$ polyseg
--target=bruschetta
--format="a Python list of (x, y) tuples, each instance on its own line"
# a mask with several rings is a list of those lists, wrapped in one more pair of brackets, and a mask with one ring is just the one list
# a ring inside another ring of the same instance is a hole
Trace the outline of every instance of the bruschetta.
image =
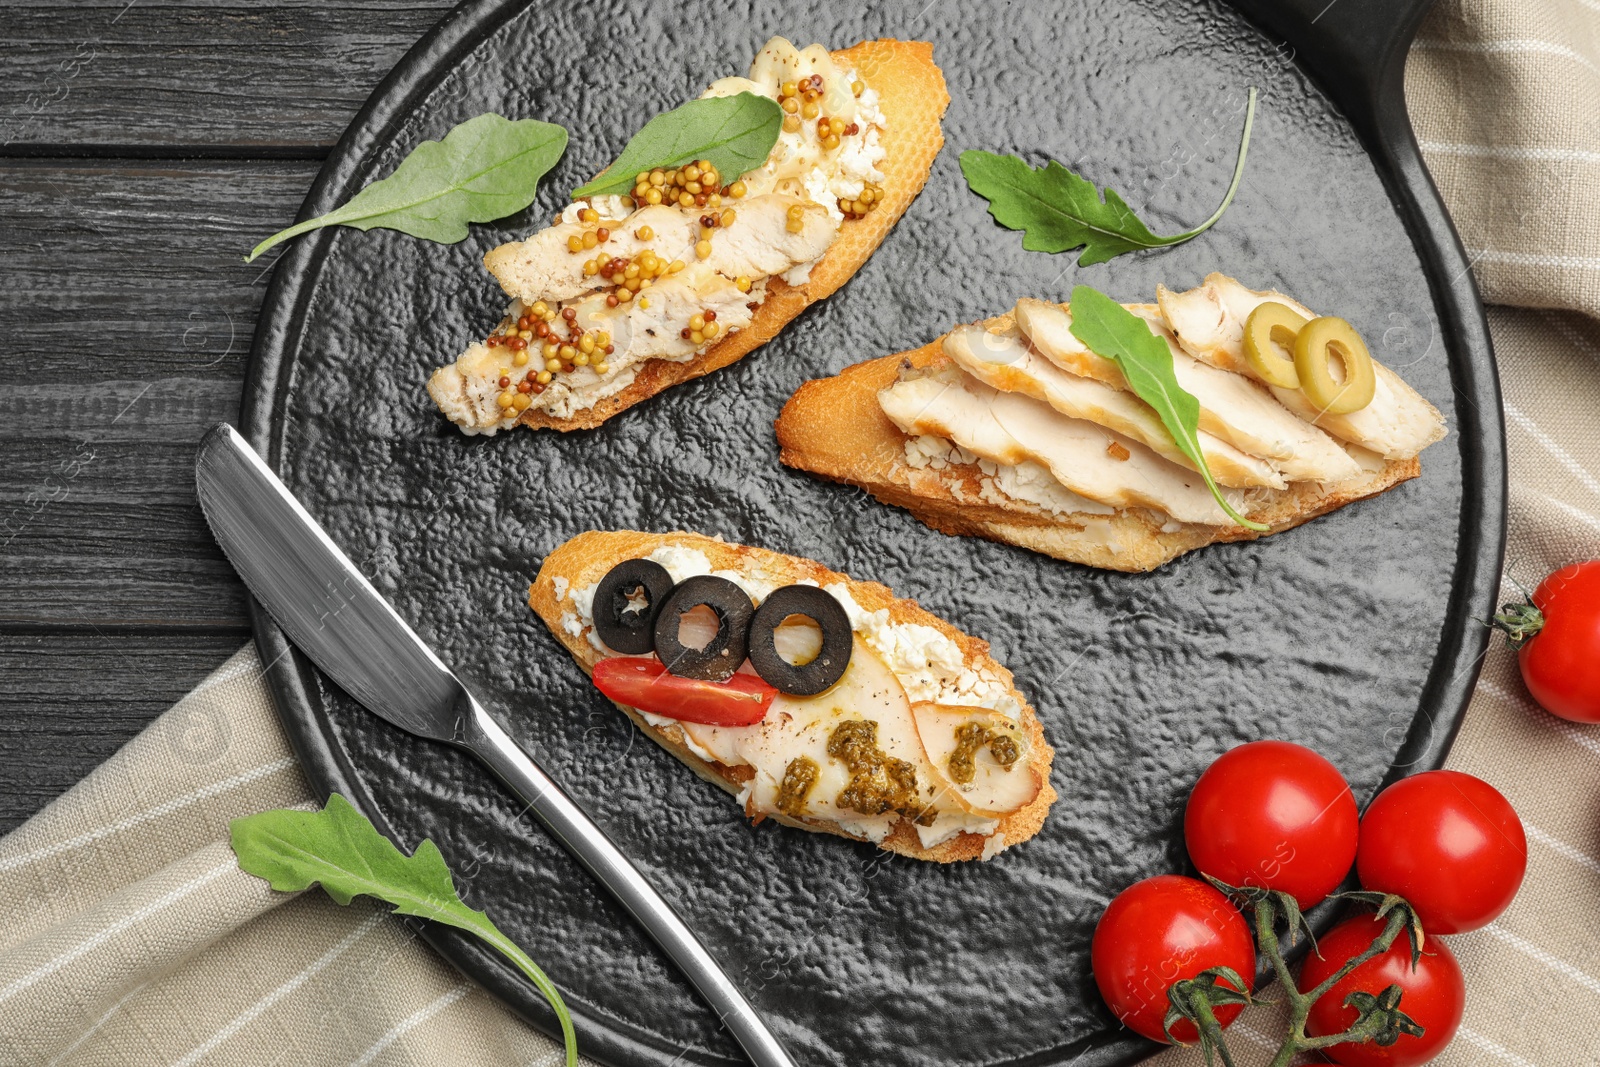
[[(1228, 516), (1154, 409), (1135, 394), (1116, 360), (1093, 351), (1074, 335), (1070, 307), (1025, 298), (1007, 315), (962, 327), (919, 349), (853, 365), (835, 377), (807, 382), (789, 399), (775, 425), (783, 464), (862, 488), (946, 534), (980, 536), (1099, 568), (1145, 572), (1203, 545), (1263, 536)], [(1265, 381), (1245, 354), (1244, 325), (1260, 304), (1278, 304), (1292, 320), (1311, 322), (1314, 312), (1281, 293), (1253, 290), (1215, 273), (1187, 293), (1160, 289), (1158, 303), (1123, 305), (1168, 346), (1177, 383), (1199, 403), (1198, 451), (1232, 509), (1275, 533), (1418, 476), (1420, 451), (1446, 434), (1439, 411), (1388, 368), (1374, 361), (1371, 397), (1357, 410), (1335, 415), (1300, 391)]]
[(644, 733), (704, 779), (734, 795), (748, 817), (867, 842), (911, 858), (941, 862), (988, 858), (1037, 834), (1056, 795), (1049, 782), (1053, 753), (1034, 711), (986, 645), (877, 583), (853, 580), (812, 561), (690, 533), (585, 532), (547, 556), (529, 592), (530, 605), (593, 681)]
[(483, 262), (512, 300), (500, 325), (429, 379), (427, 390), (446, 416), (469, 435), (513, 427), (587, 429), (673, 385), (724, 367), (768, 341), (809, 304), (832, 294), (863, 265), (924, 186), (942, 141), (940, 124), (949, 96), (929, 43), (877, 39), (832, 54), (818, 44), (800, 50), (781, 37), (765, 44), (746, 78), (724, 78), (707, 89), (705, 97), (754, 92), (779, 100), (790, 114), (765, 165), (740, 176), (701, 173), (700, 161), (669, 172), (648, 173), (632, 195), (600, 196), (571, 203), (551, 226), (527, 239), (494, 248)]

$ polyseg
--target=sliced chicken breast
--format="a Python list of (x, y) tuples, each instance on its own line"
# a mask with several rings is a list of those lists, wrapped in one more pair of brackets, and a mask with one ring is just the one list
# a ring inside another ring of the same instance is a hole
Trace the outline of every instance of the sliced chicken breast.
[[(1063, 415), (1046, 404), (1021, 394), (998, 391), (950, 367), (933, 374), (901, 380), (878, 393), (879, 404), (891, 421), (907, 434), (937, 435), (999, 465), (1032, 461), (1044, 466), (1068, 490), (1112, 507), (1150, 507), (1181, 522), (1232, 525), (1197, 474), (1168, 462), (1137, 441), (1093, 423)], [(1246, 506), (1242, 492), (1227, 493), (1231, 505), (1243, 513)]]
[[(1447, 431), (1441, 413), (1390, 369), (1373, 359), (1376, 382), (1374, 397), (1366, 407), (1340, 416), (1324, 413), (1299, 390), (1267, 386), (1282, 405), (1305, 421), (1342, 440), (1358, 445), (1390, 459), (1414, 458), (1424, 447), (1444, 437)], [(1309, 319), (1317, 314), (1283, 294), (1273, 291), (1255, 291), (1224, 275), (1213, 272), (1197, 288), (1180, 293), (1158, 286), (1158, 305), (1164, 320), (1183, 349), (1210, 366), (1258, 380), (1244, 353), (1243, 332), (1248, 315), (1263, 302), (1277, 301)]]
[[(839, 224), (822, 205), (784, 194), (768, 194), (725, 203), (722, 209), (686, 209), (664, 205), (646, 206), (621, 219), (601, 222), (610, 231), (607, 243), (582, 252), (569, 251), (568, 240), (594, 229), (584, 223), (561, 223), (547, 228), (524, 241), (500, 245), (485, 256), (484, 263), (508, 294), (527, 303), (567, 301), (610, 284), (603, 275), (584, 275), (584, 264), (602, 254), (631, 258), (648, 249), (664, 260), (703, 265), (730, 279), (744, 276), (753, 280), (782, 272), (822, 256), (837, 234)], [(713, 229), (710, 257), (699, 260), (694, 247), (700, 238), (701, 214), (734, 210), (734, 222)], [(788, 210), (795, 205), (802, 208), (800, 232), (788, 231)], [(645, 240), (637, 235), (647, 227), (653, 236)]]
[[(1165, 329), (1157, 329), (1173, 353), (1175, 375), (1181, 387), (1196, 397), (1200, 405), (1200, 429), (1244, 452), (1264, 459), (1288, 481), (1333, 482), (1357, 476), (1361, 471), (1339, 442), (1285, 408), (1260, 383), (1204, 363), (1185, 352)], [(1018, 300), (1014, 314), (1019, 328), (1037, 350), (1061, 370), (1131, 393), (1118, 364), (1089, 350), (1071, 333), (1071, 313), (1055, 304), (1032, 299)], [(1149, 305), (1127, 305), (1143, 318), (1155, 312)]]
[[(1019, 393), (1044, 402), (1065, 415), (1092, 422), (1137, 440), (1168, 460), (1192, 470), (1199, 469), (1177, 446), (1156, 412), (1131, 392), (1122, 391), (1096, 380), (1065, 372), (1034, 351), (1017, 329), (991, 332), (977, 325), (957, 328), (943, 340), (943, 352), (976, 379), (1000, 391)], [(1209, 470), (1221, 486), (1285, 488), (1285, 479), (1263, 460), (1246, 453), (1202, 430), (1197, 436)]]

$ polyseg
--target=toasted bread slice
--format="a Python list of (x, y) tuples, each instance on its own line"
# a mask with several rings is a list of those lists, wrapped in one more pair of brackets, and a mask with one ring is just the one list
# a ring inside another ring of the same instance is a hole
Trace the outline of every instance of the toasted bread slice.
[[(946, 534), (972, 536), (1018, 545), (1057, 558), (1095, 567), (1129, 572), (1150, 571), (1183, 553), (1212, 543), (1254, 539), (1262, 535), (1242, 527), (1170, 522), (1142, 508), (1118, 509), (1111, 514), (1057, 514), (996, 492), (991, 479), (976, 463), (950, 462), (939, 468), (911, 466), (905, 452), (909, 437), (890, 421), (878, 403), (877, 392), (895, 382), (902, 370), (935, 370), (951, 365), (939, 339), (916, 350), (859, 363), (833, 377), (806, 382), (787, 402), (775, 424), (783, 464), (863, 489), (884, 503), (906, 508), (927, 525)], [(1357, 500), (1378, 494), (1420, 473), (1419, 461), (1414, 458), (1371, 464), (1354, 477), (1333, 483), (1294, 482), (1283, 492), (1272, 492), (1271, 503), (1251, 516), (1280, 532)], [(988, 329), (1009, 329), (1014, 323), (1008, 314), (981, 324)]]
[(568, 431), (596, 427), (614, 415), (670, 387), (725, 367), (767, 342), (812, 303), (830, 296), (862, 267), (923, 188), (943, 142), (940, 120), (950, 100), (941, 70), (934, 64), (931, 43), (885, 39), (863, 42), (833, 55), (854, 68), (862, 80), (880, 94), (879, 105), (888, 121), (879, 141), (887, 152), (882, 163), (884, 197), (878, 208), (863, 218), (845, 222), (827, 252), (815, 263), (805, 284), (794, 286), (777, 277), (769, 279), (766, 295), (749, 326), (729, 335), (685, 363), (651, 359), (642, 365), (629, 386), (564, 419), (531, 409), (518, 418), (519, 425)]
[[(999, 818), (997, 829), (986, 835), (964, 831), (931, 847), (924, 847), (912, 823), (901, 817), (879, 847), (910, 857), (943, 863), (987, 857), (1036, 835), (1056, 794), (1049, 783), (1053, 755), (1034, 710), (1014, 687), (1011, 673), (989, 655), (987, 642), (967, 635), (880, 584), (854, 580), (809, 560), (685, 532), (663, 534), (622, 531), (584, 533), (563, 544), (546, 558), (529, 592), (529, 604), (588, 674), (604, 656), (590, 640), (590, 628), (582, 624), (574, 593), (594, 586), (617, 562), (643, 557), (667, 545), (703, 552), (714, 570), (751, 575), (779, 585), (809, 581), (825, 587), (841, 582), (865, 612), (887, 611), (890, 624), (911, 623), (933, 628), (960, 648), (966, 669), (991, 672), (1020, 707), (1020, 730), (1027, 739), (1028, 764), (1025, 770), (1035, 777), (1039, 790), (1030, 803)], [(617, 704), (640, 730), (708, 781), (737, 796), (754, 773), (749, 767), (710, 762), (692, 752), (678, 724), (652, 725), (635, 709)], [(768, 814), (783, 824), (858, 840), (866, 840), (832, 821)]]

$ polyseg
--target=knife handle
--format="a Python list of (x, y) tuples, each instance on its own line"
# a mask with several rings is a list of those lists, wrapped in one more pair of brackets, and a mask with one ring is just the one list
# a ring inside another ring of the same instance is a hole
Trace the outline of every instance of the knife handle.
[(623, 905), (689, 979), (744, 1050), (754, 1067), (795, 1067), (794, 1061), (726, 974), (666, 900), (661, 897), (640, 872), (570, 798), (565, 795), (475, 699), (470, 697), (470, 727), (460, 741), (520, 796), (560, 842)]

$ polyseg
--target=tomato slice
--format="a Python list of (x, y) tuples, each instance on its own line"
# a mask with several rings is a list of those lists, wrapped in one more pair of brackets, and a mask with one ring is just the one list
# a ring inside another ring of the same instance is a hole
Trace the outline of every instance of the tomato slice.
[(753, 725), (762, 719), (779, 691), (755, 675), (738, 672), (725, 682), (715, 682), (672, 675), (655, 657), (611, 657), (597, 662), (592, 675), (595, 684), (608, 698), (645, 712), (694, 723), (729, 726)]

